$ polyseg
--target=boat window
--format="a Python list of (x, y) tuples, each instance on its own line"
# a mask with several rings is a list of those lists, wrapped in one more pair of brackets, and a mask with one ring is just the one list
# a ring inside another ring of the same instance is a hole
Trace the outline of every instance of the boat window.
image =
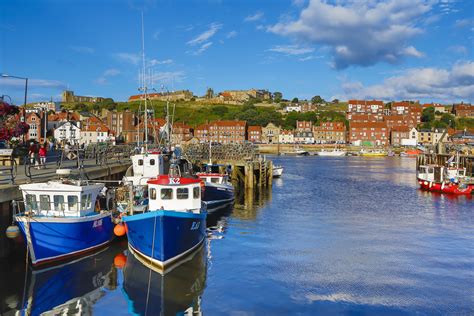
[(193, 198), (195, 199), (199, 199), (200, 197), (200, 187), (194, 187), (193, 190)]
[(150, 191), (150, 199), (152, 200), (156, 200), (156, 190), (155, 188), (151, 188)]
[(189, 191), (188, 188), (178, 188), (177, 191), (177, 199), (188, 199), (189, 195)]
[(138, 165), (141, 166), (143, 165), (143, 159), (139, 159), (138, 161)]
[(428, 173), (433, 173), (434, 171), (433, 167), (429, 167), (428, 169)]
[(162, 200), (168, 200), (172, 199), (172, 193), (173, 189), (169, 188), (164, 188), (166, 189), (161, 189), (161, 194), (160, 196)]
[(150, 164), (151, 166), (155, 165), (155, 159), (150, 159)]
[(48, 195), (40, 195), (40, 210), (44, 210), (49, 211), (51, 209), (50, 206), (50, 196)]
[(86, 209), (87, 203), (87, 194), (86, 196), (85, 194), (81, 196), (81, 208), (82, 210)]
[(211, 177), (211, 182), (214, 183), (219, 183), (219, 178), (217, 178), (213, 177), (212, 179)]
[(64, 196), (60, 195), (54, 195), (54, 209), (58, 211), (65, 211), (64, 198)]
[(87, 209), (90, 209), (92, 205), (92, 198), (91, 194), (88, 194), (87, 197)]
[(68, 210), (71, 211), (78, 211), (78, 196), (68, 196)]
[(31, 194), (27, 194), (26, 197), (26, 202), (25, 207), (27, 211), (36, 210), (37, 210), (37, 204), (36, 195)]

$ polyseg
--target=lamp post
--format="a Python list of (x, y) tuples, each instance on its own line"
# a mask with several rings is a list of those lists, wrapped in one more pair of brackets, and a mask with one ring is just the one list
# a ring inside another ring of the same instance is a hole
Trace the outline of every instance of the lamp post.
[[(25, 80), (25, 84), (24, 99), (23, 118), (23, 122), (26, 122), (26, 110), (27, 98), (28, 82), (28, 78), (15, 76), (6, 74), (1, 74), (1, 77), (6, 78), (12, 78)], [(25, 136), (23, 133), (23, 143), (25, 143)]]

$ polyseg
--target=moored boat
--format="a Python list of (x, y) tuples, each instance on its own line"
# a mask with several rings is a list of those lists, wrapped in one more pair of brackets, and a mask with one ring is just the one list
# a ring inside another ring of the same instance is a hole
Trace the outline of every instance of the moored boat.
[(362, 149), (361, 150), (359, 155), (361, 156), (370, 157), (383, 157), (388, 155), (389, 154), (385, 151), (376, 149), (372, 150), (368, 150)]
[(331, 151), (328, 151), (324, 149), (323, 149), (319, 152), (317, 152), (318, 157), (319, 156), (323, 156), (336, 157), (344, 156), (348, 153), (347, 152), (339, 149), (335, 149)]
[[(59, 179), (41, 183), (24, 184), (19, 186), (24, 200), (24, 211), (14, 216), (26, 241), (33, 266), (60, 261), (72, 257), (79, 256), (109, 243), (113, 237), (113, 226), (111, 212), (107, 210), (100, 210), (100, 206), (97, 200), (99, 194), (104, 188), (104, 183), (91, 183), (87, 181), (70, 179), (65, 176)], [(61, 169), (57, 171), (63, 176), (69, 175), (68, 170)]]
[(201, 179), (181, 177), (178, 167), (172, 166), (169, 175), (160, 175), (148, 181), (148, 189), (149, 203), (148, 210), (142, 213), (123, 217), (130, 251), (138, 257), (148, 261), (158, 269), (165, 273), (167, 268), (175, 262), (196, 250), (206, 237), (206, 220), (207, 212), (201, 208)]
[(446, 193), (448, 194), (463, 195), (471, 194), (474, 190), (474, 184), (466, 175), (466, 168), (450, 166), (447, 167), (439, 165), (419, 165), (417, 172), (417, 179), (421, 189), (433, 192)]
[(206, 211), (210, 213), (214, 212), (218, 210), (226, 207), (233, 203), (235, 197), (233, 185), (229, 182), (227, 174), (210, 172), (212, 166), (207, 165), (209, 172), (195, 173), (204, 183), (204, 189), (202, 195), (202, 202), (205, 206)]
[(272, 171), (272, 175), (274, 178), (278, 178), (282, 176), (283, 170), (284, 170), (282, 166), (278, 165), (274, 165)]

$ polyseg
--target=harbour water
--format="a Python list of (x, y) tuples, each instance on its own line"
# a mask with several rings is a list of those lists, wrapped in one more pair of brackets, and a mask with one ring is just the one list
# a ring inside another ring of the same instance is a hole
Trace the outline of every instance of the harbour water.
[(55, 313), (110, 314), (174, 315), (180, 312), (202, 311), (204, 315), (231, 315), (346, 314), (350, 315), (451, 314), (473, 314), (474, 308), (474, 197), (456, 197), (419, 191), (415, 176), (415, 159), (394, 157), (378, 158), (348, 157), (274, 157), (274, 162), (285, 167), (283, 178), (274, 180), (272, 192), (240, 192), (234, 207), (208, 219), (209, 239), (205, 246), (191, 259), (164, 276), (152, 271), (128, 253), (124, 240), (115, 242), (112, 246), (99, 253), (63, 266), (25, 273), (24, 258), (18, 255), (0, 263), (0, 314), (12, 315), (22, 308), (35, 315), (50, 310)]

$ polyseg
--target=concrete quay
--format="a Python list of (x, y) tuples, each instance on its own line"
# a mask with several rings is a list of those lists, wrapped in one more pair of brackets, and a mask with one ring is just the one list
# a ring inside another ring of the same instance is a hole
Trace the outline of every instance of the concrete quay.
[[(10, 253), (14, 243), (10, 240), (6, 238), (5, 232), (7, 227), (12, 224), (13, 209), (12, 211), (11, 201), (17, 199), (21, 199), (21, 193), (19, 189), (20, 184), (35, 182), (42, 182), (58, 178), (55, 172), (57, 168), (56, 160), (46, 164), (46, 169), (38, 170), (31, 167), (27, 171), (23, 165), (18, 166), (14, 183), (9, 183), (9, 172), (5, 172), (4, 169), (0, 170), (0, 181), (5, 184), (0, 184), (0, 258), (6, 258)], [(106, 164), (98, 166), (95, 159), (83, 160), (83, 171), (87, 178), (91, 180), (120, 180), (123, 176), (131, 163), (127, 160), (108, 159)], [(61, 168), (66, 168), (75, 169), (77, 165), (77, 161), (67, 161), (62, 164)], [(31, 178), (25, 174), (31, 171)]]

